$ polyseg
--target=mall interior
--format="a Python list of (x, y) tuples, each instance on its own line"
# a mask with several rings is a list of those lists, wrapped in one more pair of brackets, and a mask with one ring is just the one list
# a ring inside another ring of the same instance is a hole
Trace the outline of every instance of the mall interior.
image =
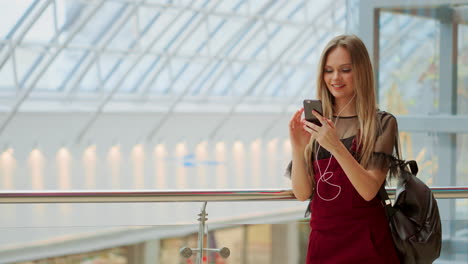
[[(293, 199), (290, 180), (284, 172), (292, 158), (288, 124), (294, 112), (302, 107), (303, 100), (316, 98), (316, 75), (321, 52), (330, 39), (340, 34), (354, 34), (365, 42), (373, 64), (379, 109), (392, 113), (397, 118), (403, 158), (419, 162), (419, 179), (434, 190), (443, 186), (449, 195), (435, 193), (442, 220), (442, 251), (435, 263), (468, 263), (468, 0), (90, 0), (5, 0), (0, 2), (0, 220), (0, 263), (43, 264), (50, 263), (127, 264), (299, 264), (305, 262), (309, 232), (309, 217), (304, 215), (309, 202)], [(200, 254), (195, 250), (201, 247), (212, 249)]]

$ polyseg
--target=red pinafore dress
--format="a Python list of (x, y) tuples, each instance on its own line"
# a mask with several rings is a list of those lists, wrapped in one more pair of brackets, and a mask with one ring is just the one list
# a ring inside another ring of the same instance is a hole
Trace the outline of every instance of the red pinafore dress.
[[(314, 197), (309, 206), (312, 213), (310, 223), (311, 229), (306, 261), (307, 264), (335, 264), (344, 263), (348, 264), (357, 263), (361, 264), (370, 263), (399, 263), (390, 232), (384, 209), (378, 196), (368, 202), (359, 195), (334, 157), (326, 158), (314, 160), (314, 167), (316, 187), (314, 191)], [(356, 152), (356, 139), (352, 136), (351, 152)], [(320, 172), (324, 173), (322, 179)], [(328, 171), (324, 172), (328, 165)]]

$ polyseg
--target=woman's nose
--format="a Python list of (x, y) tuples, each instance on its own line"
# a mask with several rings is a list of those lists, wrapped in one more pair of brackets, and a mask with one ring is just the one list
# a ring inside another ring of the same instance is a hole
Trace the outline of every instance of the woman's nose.
[(332, 80), (338, 80), (340, 77), (338, 71), (335, 71), (332, 76)]

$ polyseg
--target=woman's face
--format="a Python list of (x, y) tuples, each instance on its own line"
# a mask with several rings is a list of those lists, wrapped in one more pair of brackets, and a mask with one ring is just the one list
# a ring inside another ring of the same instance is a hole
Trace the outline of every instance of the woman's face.
[(354, 94), (353, 79), (352, 64), (350, 54), (344, 47), (338, 47), (329, 52), (327, 57), (323, 74), (324, 82), (326, 83), (327, 87), (330, 92), (334, 97), (336, 102), (340, 101), (347, 102), (351, 99)]

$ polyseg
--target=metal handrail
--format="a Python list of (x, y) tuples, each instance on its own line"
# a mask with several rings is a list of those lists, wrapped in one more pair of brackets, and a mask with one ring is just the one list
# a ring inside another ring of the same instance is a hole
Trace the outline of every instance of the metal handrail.
[[(229, 190), (231, 189), (215, 190), (166, 190), (162, 191), (150, 190), (129, 190), (107, 191), (103, 190), (87, 191), (4, 191), (0, 191), (0, 204), (22, 204), (45, 203), (132, 203), (155, 202), (203, 202), (208, 201), (212, 202), (233, 201), (267, 201), (294, 200), (296, 199), (291, 189), (257, 189)], [(441, 199), (468, 198), (468, 186), (458, 186), (456, 187), (432, 187), (431, 189), (435, 197)], [(395, 188), (387, 188), (390, 198), (394, 198), (395, 194)]]

